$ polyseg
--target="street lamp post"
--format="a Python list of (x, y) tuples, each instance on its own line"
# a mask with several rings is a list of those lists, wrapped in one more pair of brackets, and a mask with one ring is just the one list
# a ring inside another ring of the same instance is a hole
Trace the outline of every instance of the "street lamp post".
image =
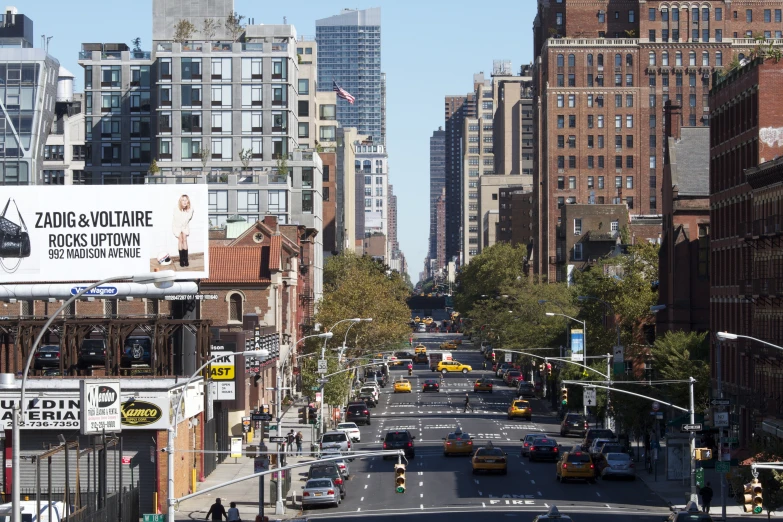
[[(350, 330), (354, 325), (358, 324), (358, 322), (352, 322), (346, 331), (343, 343), (339, 353), (339, 361), (342, 362), (343, 355), (346, 348), (348, 334)], [(361, 318), (359, 322), (372, 322), (373, 318)]]
[[(583, 343), (582, 348), (583, 352), (582, 357), (584, 358), (587, 354), (586, 343), (587, 339), (586, 322), (564, 314), (553, 313), (551, 312), (546, 312), (546, 316), (562, 316), (579, 323), (583, 325)], [(587, 405), (583, 404), (585, 416), (587, 416)], [(572, 359), (574, 355), (573, 352), (573, 345), (572, 348)], [(609, 404), (607, 400), (607, 409)], [(598, 418), (596, 415), (596, 423)]]
[[(174, 456), (175, 446), (175, 438), (177, 434), (178, 419), (180, 404), (191, 382), (200, 375), (201, 371), (218, 358), (225, 357), (225, 353), (212, 355), (191, 375), (185, 383), (176, 399), (173, 418), (173, 426), (169, 426), (167, 436), (167, 445), (166, 449), (167, 457), (167, 498), (167, 520), (174, 522), (176, 517), (175, 507), (174, 480), (174, 470), (175, 460)], [(232, 353), (233, 356), (239, 355), (263, 357), (269, 357), (269, 350), (252, 350)]]
[(29, 369), (38, 346), (48, 329), (61, 312), (67, 308), (70, 304), (91, 290), (103, 284), (119, 281), (129, 280), (135, 283), (154, 284), (171, 283), (176, 280), (176, 272), (169, 270), (157, 272), (133, 275), (116, 276), (104, 279), (82, 288), (63, 303), (49, 318), (42, 328), (30, 349), (24, 368), (20, 393), (20, 402), (18, 407), (14, 406), (12, 416), (12, 522), (21, 522), (20, 489), (21, 482), (20, 473), (20, 426), (24, 425), (25, 395)]

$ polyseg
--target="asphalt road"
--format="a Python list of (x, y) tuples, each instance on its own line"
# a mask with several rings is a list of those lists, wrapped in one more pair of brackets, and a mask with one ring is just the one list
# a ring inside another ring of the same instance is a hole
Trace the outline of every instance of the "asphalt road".
[[(380, 403), (373, 411), (372, 426), (361, 426), (362, 442), (356, 445), (355, 450), (381, 449), (384, 434), (389, 430), (406, 429), (414, 433), (416, 456), (407, 465), (407, 491), (403, 494), (395, 493), (392, 461), (378, 458), (355, 460), (350, 464), (352, 476), (347, 483), (347, 495), (340, 507), (308, 510), (306, 516), (311, 519), (324, 518), (372, 517), (380, 520), (405, 515), (409, 519), (461, 521), (475, 521), (477, 516), (507, 516), (530, 521), (537, 514), (543, 514), (553, 505), (576, 521), (593, 521), (632, 520), (640, 522), (661, 521), (668, 513), (667, 507), (640, 481), (600, 481), (596, 484), (578, 483), (559, 484), (555, 479), (555, 464), (548, 462), (530, 463), (520, 456), (520, 439), (528, 432), (552, 433), (561, 444), (576, 443), (577, 439), (561, 440), (557, 420), (538, 399), (531, 400), (534, 410), (533, 421), (507, 420), (505, 413), (513, 392), (498, 379), (493, 394), (473, 394), (472, 383), (481, 375), (491, 375), (490, 371), (481, 371), (482, 358), (478, 350), (467, 344), (452, 352), (455, 359), (472, 366), (474, 370), (469, 375), (455, 374), (446, 376), (440, 393), (420, 393), (423, 379), (439, 377), (423, 365), (416, 365), (411, 378), (414, 392), (407, 394), (393, 394), (391, 385), (383, 390)], [(489, 441), (505, 450), (509, 456), (508, 475), (472, 475), (469, 457), (443, 457), (442, 439), (457, 426), (473, 436), (476, 443)], [(415, 338), (433, 348), (454, 334), (418, 334)], [(463, 413), (464, 395), (469, 391), (475, 412)], [(392, 377), (408, 376), (403, 366), (392, 369)]]

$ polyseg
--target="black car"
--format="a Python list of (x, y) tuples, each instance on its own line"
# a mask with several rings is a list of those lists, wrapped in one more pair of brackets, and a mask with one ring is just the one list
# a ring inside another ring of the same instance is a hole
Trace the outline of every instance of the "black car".
[(559, 460), (560, 454), (557, 441), (550, 438), (540, 438), (533, 441), (528, 451), (528, 457), (530, 461), (543, 460)]
[(426, 353), (418, 353), (414, 355), (413, 359), (413, 363), (416, 364), (428, 364), (429, 359)]
[(359, 393), (357, 397), (359, 401), (363, 401), (367, 407), (372, 408), (376, 407), (377, 403), (376, 399), (372, 392), (366, 391), (368, 392), (363, 392)]
[(585, 452), (589, 450), (594, 440), (598, 438), (607, 439), (616, 439), (614, 432), (612, 430), (608, 429), (591, 428), (586, 430), (585, 436), (582, 443), (582, 448)]
[(106, 343), (104, 339), (84, 339), (81, 343), (78, 362), (81, 367), (84, 368), (97, 365), (104, 366), (106, 362)]
[(433, 379), (426, 379), (423, 384), (422, 389), (422, 393), (429, 391), (440, 392), (439, 386), (440, 386), (439, 380)]
[(370, 425), (371, 421), (371, 414), (368, 407), (364, 404), (352, 404), (347, 407), (345, 415), (345, 422), (354, 422), (358, 424)]
[(331, 461), (329, 462), (321, 462), (311, 465), (308, 471), (307, 480), (318, 478), (329, 478), (333, 480), (334, 485), (340, 489), (340, 495), (341, 499), (344, 499), (346, 495), (346, 484), (338, 465)]
[(396, 352), (394, 355), (398, 360), (403, 359), (413, 359), (414, 354), (411, 353), (406, 351), (402, 351), (400, 352)]
[(521, 381), (518, 385), (516, 394), (518, 399), (527, 398), (536, 398), (535, 389), (533, 383), (526, 381)]
[(150, 337), (146, 336), (129, 336), (124, 343), (123, 353), (121, 359), (121, 366), (127, 368), (136, 365), (142, 365), (151, 366), (152, 342)]
[(565, 416), (560, 425), (560, 436), (563, 437), (570, 435), (584, 436), (588, 428), (588, 423), (586, 419), (582, 414), (574, 413), (567, 413)]
[[(388, 431), (385, 436), (383, 447), (384, 450), (404, 450), (406, 458), (414, 458), (415, 454), (414, 446), (413, 442), (415, 438), (409, 431), (405, 430), (399, 431)], [(384, 459), (388, 458), (385, 455)]]
[(55, 367), (59, 367), (60, 363), (60, 347), (56, 345), (44, 345), (39, 347), (36, 351), (34, 359), (34, 369), (41, 369)]

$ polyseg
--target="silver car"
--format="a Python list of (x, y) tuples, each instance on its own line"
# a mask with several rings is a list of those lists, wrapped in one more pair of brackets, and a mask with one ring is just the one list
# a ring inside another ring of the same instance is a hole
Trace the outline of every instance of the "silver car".
[(625, 453), (609, 453), (605, 455), (605, 465), (601, 471), (601, 477), (604, 478), (612, 477), (627, 478), (631, 480), (635, 480), (636, 476), (634, 464), (633, 464), (629, 455)]
[(308, 479), (302, 493), (302, 509), (304, 510), (315, 505), (331, 505), (338, 507), (341, 501), (339, 488), (335, 487), (331, 479), (327, 478)]
[[(350, 475), (350, 470), (347, 462), (345, 458), (337, 460), (332, 460), (338, 467), (342, 476), (347, 479)], [(321, 458), (329, 458), (338, 457), (342, 456), (342, 452), (336, 448), (325, 448), (321, 454)]]

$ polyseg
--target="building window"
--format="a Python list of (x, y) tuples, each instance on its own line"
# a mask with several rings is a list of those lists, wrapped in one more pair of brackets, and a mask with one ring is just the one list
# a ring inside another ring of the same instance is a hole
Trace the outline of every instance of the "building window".
[(650, 199), (650, 210), (653, 211), (657, 210), (657, 200), (655, 196), (650, 196), (649, 201)]
[(598, 179), (598, 189), (604, 189), (604, 178), (603, 176), (599, 176)]
[(747, 23), (751, 23), (753, 20), (753, 14), (752, 9), (746, 9), (746, 21)]
[(629, 209), (633, 209), (634, 207), (634, 198), (631, 196), (627, 196), (626, 199), (626, 204)]
[(573, 253), (573, 257), (574, 261), (579, 261), (583, 260), (583, 245), (580, 243), (575, 243), (574, 246)]
[(573, 190), (576, 189), (576, 177), (574, 176), (569, 176), (569, 189)]
[(656, 56), (657, 56), (655, 52), (649, 52), (649, 65), (651, 66), (655, 66), (656, 64)]
[(574, 235), (578, 236), (582, 234), (582, 222), (581, 218), (575, 218), (574, 221)]
[(698, 227), (699, 255), (698, 264), (698, 272), (700, 277), (707, 277), (709, 274), (709, 254), (710, 256), (709, 248), (709, 224), (699, 224)]
[[(626, 189), (633, 189), (633, 177), (631, 176), (627, 176), (626, 179)], [(629, 156), (628, 158), (631, 162), (632, 165), (633, 156)]]
[[(587, 188), (589, 189), (593, 189), (594, 187), (594, 177), (592, 176), (588, 176), (587, 179)], [(592, 156), (588, 157), (591, 158), (592, 158)]]
[(243, 302), (242, 295), (236, 292), (229, 295), (229, 309), (228, 320), (231, 322), (241, 322), (243, 317)]
[(656, 9), (654, 8), (649, 8), (648, 13), (648, 21), (655, 21), (656, 19)]
[(616, 232), (619, 231), (619, 222), (618, 220), (614, 220), (611, 222), (610, 229), (612, 232)]

